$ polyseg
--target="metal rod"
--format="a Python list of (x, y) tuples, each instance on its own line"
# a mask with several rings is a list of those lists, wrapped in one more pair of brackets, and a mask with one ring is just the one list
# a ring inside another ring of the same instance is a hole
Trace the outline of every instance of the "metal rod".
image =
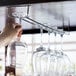
[(29, 14), (29, 4), (27, 7), (27, 17)]
[(68, 18), (68, 31), (70, 31), (70, 18)]
[(51, 27), (45, 25), (32, 19), (28, 17), (25, 17), (28, 19), (37, 24), (42, 26), (46, 28), (45, 30), (49, 28), (49, 30), (52, 30), (50, 31), (55, 32), (59, 34), (64, 34), (65, 32), (58, 29), (55, 29)]
[(20, 16), (19, 21), (20, 25), (22, 20)]
[(22, 20), (27, 22), (33, 25), (36, 25), (34, 23), (22, 18)]
[[(27, 23), (31, 23), (29, 24), (36, 25), (34, 23), (23, 18), (21, 18), (21, 20), (26, 21)], [(19, 18), (21, 17), (16, 16), (12, 16), (12, 17)]]
[[(50, 27), (45, 25), (45, 24), (43, 24), (35, 20), (26, 16), (25, 18), (23, 17), (23, 18), (21, 18), (23, 20), (29, 23), (35, 25), (37, 24), (39, 27), (43, 27), (43, 29), (48, 31), (49, 30), (50, 32), (55, 32), (59, 34), (64, 34), (66, 32), (62, 31), (63, 30), (55, 29), (56, 28)], [(18, 16), (12, 16), (16, 18), (20, 18)], [(25, 20), (28, 19), (28, 20)], [(30, 20), (30, 21), (29, 21)]]
[(64, 8), (63, 3), (61, 3), (61, 7), (62, 19), (62, 28), (63, 30), (65, 26), (63, 25), (65, 24), (64, 21), (65, 23), (64, 14)]

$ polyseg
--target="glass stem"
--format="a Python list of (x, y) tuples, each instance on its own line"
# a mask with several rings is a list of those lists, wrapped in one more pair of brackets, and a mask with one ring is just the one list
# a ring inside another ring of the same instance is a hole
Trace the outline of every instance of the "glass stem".
[(61, 36), (61, 50), (60, 50), (62, 53), (63, 49), (63, 34), (59, 35)]
[(54, 42), (55, 45), (54, 49), (55, 53), (57, 49), (56, 37), (56, 33), (54, 33), (55, 37)]
[(48, 49), (50, 49), (50, 31), (48, 31)]
[(50, 31), (48, 31), (48, 51), (50, 51)]
[(42, 48), (43, 44), (42, 39), (43, 31), (42, 26), (40, 29), (41, 37), (41, 41), (40, 45)]

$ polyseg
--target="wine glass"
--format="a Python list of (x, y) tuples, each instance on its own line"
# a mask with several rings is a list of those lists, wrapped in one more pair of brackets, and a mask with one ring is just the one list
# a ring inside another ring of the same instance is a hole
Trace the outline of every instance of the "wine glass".
[(38, 60), (39, 65), (40, 66), (38, 66), (40, 70), (39, 69), (40, 75), (38, 76), (51, 76), (49, 75), (55, 76), (55, 71), (54, 73), (55, 69), (56, 61), (56, 56), (54, 50), (51, 50), (50, 47), (50, 31), (48, 29), (48, 49), (40, 55), (39, 56), (39, 62)]
[(63, 43), (62, 38), (63, 38), (63, 34), (60, 34), (61, 40), (61, 49), (60, 50), (56, 50), (57, 52), (56, 53), (57, 57), (57, 61), (56, 66), (57, 64), (56, 69), (56, 71), (58, 76), (75, 76), (73, 75), (74, 71), (72, 69), (71, 71), (72, 65), (70, 58), (63, 52), (63, 46), (62, 48)]
[(34, 72), (35, 76), (41, 76), (40, 73), (40, 65), (39, 67), (40, 63), (40, 55), (46, 51), (46, 49), (47, 48), (43, 47), (42, 37), (43, 33), (43, 28), (41, 26), (40, 30), (41, 36), (41, 40), (40, 38), (41, 41), (40, 46), (36, 49), (37, 50), (33, 52), (33, 64)]

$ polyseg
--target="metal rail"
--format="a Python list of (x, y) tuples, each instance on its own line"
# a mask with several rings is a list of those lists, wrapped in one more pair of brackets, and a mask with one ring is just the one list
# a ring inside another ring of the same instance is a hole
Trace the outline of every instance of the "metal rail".
[[(31, 18), (26, 16), (27, 17), (23, 17), (21, 18), (22, 20), (29, 23), (33, 25), (37, 25), (38, 27), (42, 27), (44, 30), (49, 31), (54, 33), (63, 34), (67, 34), (69, 33), (65, 33), (65, 31), (58, 29), (57, 29), (53, 27), (49, 27), (49, 26), (39, 22)], [(19, 18), (20, 20), (20, 17), (16, 16), (12, 16), (12, 17)]]

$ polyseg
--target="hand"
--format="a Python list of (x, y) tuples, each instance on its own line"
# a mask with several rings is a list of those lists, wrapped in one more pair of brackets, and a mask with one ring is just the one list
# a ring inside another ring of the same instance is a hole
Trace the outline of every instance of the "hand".
[(13, 23), (15, 24), (9, 26), (8, 28), (8, 26), (6, 27), (5, 28), (1, 34), (0, 35), (0, 48), (2, 46), (6, 46), (7, 45), (14, 39), (21, 33), (22, 33), (22, 28), (20, 24), (17, 23)]
[(13, 23), (14, 30), (18, 31), (17, 32), (17, 36), (21, 34), (22, 34), (22, 28), (20, 24), (16, 23), (14, 25)]

